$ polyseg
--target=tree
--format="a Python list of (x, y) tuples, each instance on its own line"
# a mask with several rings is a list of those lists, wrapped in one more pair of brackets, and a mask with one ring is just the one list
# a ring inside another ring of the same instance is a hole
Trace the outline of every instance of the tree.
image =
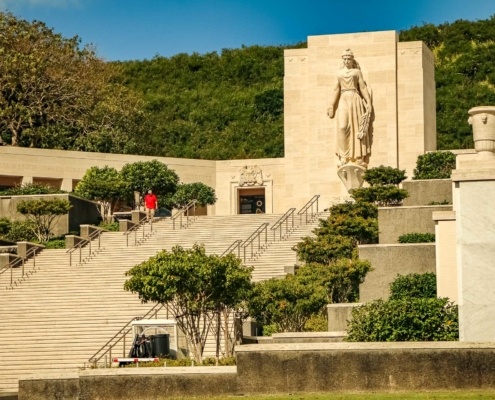
[(48, 241), (52, 235), (53, 228), (57, 220), (60, 216), (68, 213), (72, 206), (68, 200), (64, 199), (40, 199), (36, 200), (26, 200), (20, 201), (17, 205), (17, 211), (25, 216), (28, 221), (32, 222), (33, 226), (33, 232), (41, 244)]
[[(0, 107), (0, 135), (14, 146), (24, 146), (57, 148), (62, 149), (121, 150), (118, 146), (113, 145), (116, 139), (123, 135), (128, 139), (120, 141), (132, 142), (131, 130), (140, 124), (130, 124), (141, 111), (133, 108), (137, 103), (134, 95), (130, 95), (128, 89), (115, 82), (116, 69), (97, 57), (93, 49), (88, 46), (80, 49), (80, 40), (77, 36), (67, 39), (55, 33), (40, 21), (29, 22), (15, 17), (11, 14), (1, 12), (0, 17)], [(93, 143), (95, 135), (104, 136), (107, 140), (97, 147)]]
[(200, 206), (211, 205), (215, 204), (216, 200), (217, 200), (214, 189), (200, 182), (194, 182), (196, 183), (184, 184), (180, 184), (172, 198), (173, 205), (178, 208), (183, 207), (193, 200), (197, 200), (197, 201)]
[(88, 169), (82, 179), (77, 185), (75, 189), (75, 194), (92, 201), (98, 202), (100, 206), (97, 207), (104, 221), (108, 221), (110, 217), (110, 213), (113, 209), (118, 200), (124, 197), (124, 184), (117, 170), (114, 168), (106, 166), (102, 168), (95, 166)]
[(125, 282), (124, 289), (138, 294), (140, 299), (144, 302), (152, 301), (167, 304), (177, 322), (178, 327), (187, 335), (195, 361), (200, 365), (207, 336), (209, 331), (214, 332), (217, 338), (217, 346), (219, 346), (220, 322), (220, 314), (227, 315), (227, 311), (235, 310), (248, 295), (251, 288), (251, 268), (244, 267), (239, 259), (232, 254), (222, 257), (215, 255), (206, 255), (204, 247), (196, 245), (191, 249), (184, 249), (179, 246), (173, 248), (171, 252), (164, 250), (148, 260), (130, 269), (126, 275), (131, 277)]
[(274, 325), (276, 332), (298, 332), (303, 331), (306, 323), (310, 318), (321, 311), (322, 307), (326, 304), (327, 298), (325, 288), (317, 282), (306, 279), (302, 281), (297, 273), (296, 275), (288, 275), (283, 279), (274, 278), (256, 283), (247, 305), (249, 315), (258, 322), (264, 325)]
[(297, 274), (302, 282), (316, 283), (320, 286), (326, 288), (327, 294), (327, 303), (346, 303), (358, 301), (359, 295), (359, 285), (364, 282), (364, 279), (367, 273), (372, 270), (370, 262), (357, 259), (343, 258), (339, 258), (328, 265), (315, 263), (307, 264), (298, 269)]
[(126, 186), (126, 190), (128, 198), (132, 198), (133, 192), (139, 192), (141, 195), (151, 189), (159, 198), (159, 205), (169, 206), (172, 202), (172, 197), (176, 191), (179, 183), (179, 178), (177, 174), (163, 163), (155, 159), (156, 160), (131, 163), (124, 166), (120, 172), (120, 175)]
[(338, 259), (341, 258), (351, 259), (356, 257), (355, 252), (357, 244), (363, 244), (376, 243), (378, 239), (378, 225), (377, 216), (378, 212), (377, 208), (374, 204), (359, 202), (354, 203), (346, 202), (329, 207), (330, 215), (326, 220), (319, 220), (319, 227), (314, 230), (316, 237), (306, 237), (293, 248), (297, 253), (299, 259), (307, 264), (311, 263), (315, 263), (328, 265)]

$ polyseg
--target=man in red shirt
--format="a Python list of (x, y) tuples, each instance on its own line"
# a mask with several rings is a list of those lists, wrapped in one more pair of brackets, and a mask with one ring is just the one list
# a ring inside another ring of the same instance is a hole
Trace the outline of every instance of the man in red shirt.
[(158, 207), (158, 200), (156, 195), (152, 193), (152, 190), (149, 190), (147, 194), (144, 197), (144, 201), (147, 219), (149, 220), (154, 217), (155, 211)]

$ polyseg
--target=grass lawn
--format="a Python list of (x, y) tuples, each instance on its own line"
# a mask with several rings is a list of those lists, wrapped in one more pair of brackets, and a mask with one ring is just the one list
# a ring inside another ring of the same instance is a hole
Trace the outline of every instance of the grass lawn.
[[(242, 396), (210, 397), (188, 397), (187, 399), (234, 400), (232, 399), (246, 400), (323, 400), (456, 400), (471, 399), (484, 400), (495, 399), (495, 390), (493, 391), (463, 391), (441, 392), (424, 392), (412, 393), (408, 392), (392, 393), (354, 393), (350, 394), (338, 393), (312, 394), (273, 395), (255, 396)], [(174, 398), (173, 400), (184, 400), (187, 398)]]

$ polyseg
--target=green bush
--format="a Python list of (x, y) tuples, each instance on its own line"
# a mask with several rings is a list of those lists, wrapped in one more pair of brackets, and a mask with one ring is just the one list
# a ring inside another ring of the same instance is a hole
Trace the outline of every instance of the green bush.
[(10, 221), (10, 226), (8, 232), (2, 235), (4, 239), (10, 241), (14, 242), (23, 241), (27, 241), (32, 242), (37, 240), (34, 234), (33, 229), (33, 225), (30, 221), (24, 220), (20, 220), (18, 221)]
[(10, 231), (11, 223), (11, 221), (7, 218), (0, 218), (0, 237), (4, 236), (6, 234)]
[(428, 273), (418, 274), (414, 273), (403, 276), (399, 275), (390, 286), (391, 295), (389, 300), (394, 300), (416, 298), (434, 298), (437, 296), (436, 277), (435, 273)]
[(17, 186), (1, 191), (1, 194), (10, 196), (17, 195), (36, 195), (51, 194), (55, 194), (66, 193), (65, 191), (55, 188), (45, 184), (37, 183), (27, 183)]
[(458, 340), (459, 333), (458, 322), (458, 307), (445, 298), (417, 298), (407, 299), (385, 301), (381, 299), (366, 304), (353, 310), (346, 341), (355, 342), (380, 342), (403, 341), (451, 341)]
[(407, 178), (405, 170), (401, 170), (388, 166), (386, 167), (382, 165), (381, 166), (373, 168), (366, 170), (363, 177), (366, 182), (371, 186), (384, 185), (398, 185)]
[(322, 313), (316, 314), (309, 318), (306, 322), (304, 326), (304, 331), (309, 332), (323, 332), (328, 331), (328, 320), (326, 315), (326, 311), (325, 309), (325, 313)]
[[(187, 367), (195, 365), (193, 359), (189, 358), (174, 359), (168, 358), (161, 358), (157, 361), (145, 362), (139, 363), (139, 368), (144, 367)], [(223, 357), (219, 359), (218, 366), (232, 366), (236, 365), (236, 357)], [(216, 361), (214, 357), (203, 358), (202, 366), (216, 366)], [(128, 368), (134, 368), (138, 366), (133, 363), (126, 366)]]
[(435, 242), (435, 234), (431, 233), (409, 233), (399, 236), (398, 241), (400, 243), (430, 243)]
[(447, 179), (451, 177), (452, 170), (455, 169), (456, 162), (456, 158), (455, 154), (449, 151), (438, 151), (424, 154), (419, 156), (417, 160), (416, 167), (413, 172), (413, 180), (428, 179)]
[(103, 229), (104, 229), (108, 231), (113, 231), (118, 232), (119, 230), (119, 223), (117, 222), (113, 222), (109, 223), (101, 222), (98, 226)]
[(64, 249), (65, 247), (65, 239), (52, 239), (47, 242), (44, 245), (46, 249)]
[(379, 206), (390, 206), (401, 205), (403, 200), (409, 196), (409, 193), (404, 189), (399, 188), (394, 185), (378, 185), (364, 188), (354, 189), (350, 193), (352, 198), (357, 202), (373, 203)]

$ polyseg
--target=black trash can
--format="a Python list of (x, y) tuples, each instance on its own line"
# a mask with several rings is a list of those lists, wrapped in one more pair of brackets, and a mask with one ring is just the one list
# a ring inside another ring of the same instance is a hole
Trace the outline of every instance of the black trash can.
[(151, 337), (151, 345), (152, 353), (153, 357), (164, 357), (169, 355), (170, 351), (170, 334), (157, 334), (152, 336)]

